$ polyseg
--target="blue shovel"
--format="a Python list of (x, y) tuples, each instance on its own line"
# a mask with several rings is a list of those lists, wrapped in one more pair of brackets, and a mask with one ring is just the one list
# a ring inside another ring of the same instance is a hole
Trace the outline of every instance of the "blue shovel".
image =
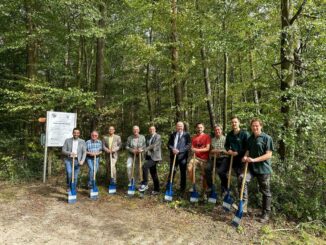
[(110, 151), (110, 170), (111, 176), (110, 183), (108, 189), (108, 193), (111, 194), (115, 194), (116, 192), (116, 183), (114, 177), (113, 179), (112, 163), (112, 154)]
[(129, 196), (134, 196), (136, 187), (135, 184), (134, 173), (134, 169), (136, 154), (134, 154), (134, 156), (132, 164), (132, 174), (129, 186), (128, 187), (128, 192), (127, 192)]
[(71, 204), (76, 203), (77, 199), (76, 187), (76, 183), (74, 181), (74, 168), (75, 168), (74, 164), (75, 160), (75, 156), (73, 154), (72, 161), (72, 177), (70, 185), (70, 191), (68, 193), (68, 203)]
[(215, 178), (216, 164), (216, 154), (214, 154), (213, 170), (212, 181), (212, 188), (208, 201), (210, 203), (216, 204), (217, 200), (217, 195), (215, 182)]
[(173, 197), (173, 175), (175, 166), (176, 158), (177, 155), (175, 153), (174, 156), (171, 172), (170, 181), (167, 187), (167, 189), (165, 193), (164, 200), (167, 201), (172, 201)]
[[(195, 161), (192, 162), (194, 162), (193, 171), (193, 184), (192, 182), (193, 186), (192, 187), (193, 189), (190, 196), (190, 202), (194, 202), (192, 203), (198, 202), (199, 198), (199, 194), (196, 189), (195, 176), (196, 166)], [(195, 153), (193, 159), (194, 160), (195, 160)]]
[(225, 211), (230, 211), (233, 203), (233, 199), (231, 195), (230, 187), (232, 174), (233, 156), (232, 154), (230, 161), (230, 165), (229, 168), (228, 177), (227, 190), (223, 200), (223, 205), (222, 205)]
[(96, 200), (98, 199), (98, 195), (99, 193), (98, 188), (96, 184), (96, 155), (94, 155), (93, 173), (92, 187), (90, 191), (90, 197), (92, 200)]
[(247, 174), (248, 162), (246, 162), (245, 165), (244, 176), (242, 181), (242, 185), (240, 195), (240, 199), (238, 209), (231, 223), (233, 226), (238, 227), (240, 225), (243, 214), (243, 208), (244, 204), (243, 195), (246, 179)]

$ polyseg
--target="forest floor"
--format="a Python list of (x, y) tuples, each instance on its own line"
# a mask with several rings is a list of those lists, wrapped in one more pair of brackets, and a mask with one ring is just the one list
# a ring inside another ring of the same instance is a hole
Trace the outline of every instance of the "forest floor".
[(38, 182), (13, 185), (0, 181), (0, 244), (131, 244), (325, 244), (323, 239), (294, 230), (295, 224), (274, 219), (267, 225), (260, 224), (255, 216), (259, 214), (257, 210), (250, 210), (249, 214), (243, 218), (242, 226), (238, 230), (229, 225), (234, 213), (225, 213), (222, 209), (220, 203), (214, 207), (208, 204), (200, 203), (192, 206), (187, 200), (180, 199), (168, 204), (163, 201), (163, 193), (158, 196), (147, 195), (143, 198), (136, 196), (131, 198), (126, 196), (126, 192), (121, 190), (115, 195), (108, 195), (104, 187), (100, 187), (100, 198), (96, 201), (89, 200), (89, 191), (79, 187), (78, 194), (78, 200), (76, 204), (67, 204), (67, 194), (63, 182), (54, 178), (46, 184)]

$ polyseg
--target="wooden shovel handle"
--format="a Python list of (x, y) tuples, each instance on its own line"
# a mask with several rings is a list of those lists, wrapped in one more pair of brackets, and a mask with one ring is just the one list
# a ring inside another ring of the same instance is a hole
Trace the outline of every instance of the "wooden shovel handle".
[(241, 190), (240, 195), (240, 200), (243, 200), (243, 195), (246, 179), (248, 166), (248, 162), (246, 162), (245, 165), (244, 175), (243, 177)]
[(142, 169), (142, 154), (140, 151), (138, 156), (139, 158), (139, 176), (141, 182), (143, 180)]
[(96, 176), (96, 155), (94, 155), (93, 171), (93, 179), (95, 182)]
[(171, 185), (173, 180), (173, 175), (175, 166), (176, 158), (177, 154), (174, 154), (173, 162), (171, 172), (170, 181)]
[(110, 168), (111, 180), (113, 178), (112, 169), (112, 152), (110, 152)]
[(212, 180), (213, 186), (215, 183), (215, 178), (216, 164), (216, 159), (217, 157), (215, 152), (214, 156), (213, 167), (213, 171)]
[(195, 184), (195, 178), (196, 164), (195, 159), (196, 161), (195, 154), (194, 152), (193, 159), (193, 184)]
[(233, 155), (231, 155), (230, 163), (228, 175), (228, 179), (227, 188), (229, 189), (230, 188), (231, 180), (232, 171), (233, 159)]
[(136, 155), (134, 152), (134, 155), (132, 165), (132, 174), (131, 179), (135, 178), (134, 177), (134, 167), (136, 159)]
[(74, 183), (74, 167), (75, 157), (73, 154), (72, 161), (72, 181), (70, 182)]

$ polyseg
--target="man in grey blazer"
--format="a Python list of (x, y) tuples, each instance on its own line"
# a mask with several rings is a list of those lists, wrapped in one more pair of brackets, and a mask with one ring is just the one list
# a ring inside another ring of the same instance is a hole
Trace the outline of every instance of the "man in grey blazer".
[(156, 195), (160, 192), (159, 182), (156, 165), (162, 160), (161, 145), (161, 137), (160, 135), (156, 133), (156, 129), (155, 126), (150, 126), (149, 129), (149, 134), (146, 138), (146, 147), (144, 150), (145, 158), (145, 162), (143, 166), (142, 165), (143, 175), (143, 180), (139, 189), (140, 192), (143, 192), (148, 189), (148, 171), (149, 169), (154, 185), (154, 190), (152, 191), (152, 195)]
[(74, 181), (77, 185), (78, 174), (80, 169), (80, 166), (84, 164), (86, 156), (86, 146), (85, 141), (79, 138), (80, 134), (80, 130), (78, 128), (74, 128), (73, 131), (73, 136), (72, 138), (68, 138), (66, 139), (62, 148), (62, 153), (65, 157), (64, 160), (66, 168), (67, 180), (68, 192), (70, 186), (72, 175), (72, 161), (73, 157), (75, 157), (74, 166)]
[[(103, 139), (103, 147), (104, 151), (108, 154), (106, 163), (107, 167), (107, 180), (111, 179), (110, 178), (108, 174), (111, 166), (112, 166), (112, 172), (111, 174), (113, 179), (116, 181), (117, 176), (116, 171), (116, 163), (118, 159), (118, 151), (120, 150), (121, 146), (121, 138), (120, 136), (115, 134), (115, 128), (112, 126), (109, 127), (109, 132), (108, 136), (104, 136)], [(111, 160), (110, 153), (112, 157), (112, 159)], [(109, 161), (113, 160), (112, 161), (112, 162)]]

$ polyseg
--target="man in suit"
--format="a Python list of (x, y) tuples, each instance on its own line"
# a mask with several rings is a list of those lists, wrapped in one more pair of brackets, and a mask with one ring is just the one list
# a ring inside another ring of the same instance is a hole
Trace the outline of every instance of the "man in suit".
[(95, 174), (98, 172), (100, 159), (100, 154), (102, 154), (102, 149), (103, 149), (102, 145), (102, 141), (101, 141), (98, 139), (99, 135), (97, 131), (92, 131), (91, 134), (91, 139), (86, 141), (86, 151), (87, 155), (86, 159), (87, 165), (88, 163), (89, 173), (88, 188), (92, 188), (92, 182), (94, 175), (94, 157), (96, 157), (96, 165)]
[[(129, 181), (130, 183), (132, 176), (132, 163), (134, 159), (134, 156), (136, 156), (135, 163), (135, 173), (134, 177), (135, 181), (137, 178), (137, 174), (139, 167), (139, 157), (143, 158), (143, 154), (142, 153), (144, 150), (146, 146), (146, 140), (144, 136), (140, 134), (140, 130), (138, 126), (134, 125), (136, 126), (133, 126), (133, 135), (129, 136), (127, 140), (126, 149), (128, 150), (129, 154), (127, 161), (127, 170)], [(139, 178), (140, 182), (141, 181), (143, 179)], [(143, 173), (138, 173), (138, 175), (139, 175)]]
[(160, 192), (159, 182), (156, 165), (162, 160), (161, 149), (161, 137), (160, 135), (156, 133), (156, 129), (155, 126), (150, 126), (149, 129), (149, 134), (146, 138), (146, 148), (144, 149), (145, 155), (145, 162), (142, 168), (143, 170), (143, 180), (139, 189), (140, 192), (143, 192), (148, 189), (148, 171), (149, 169), (154, 185), (154, 190), (152, 191), (152, 195), (156, 195)]
[(179, 166), (181, 178), (180, 179), (180, 192), (184, 192), (186, 187), (186, 174), (187, 166), (188, 152), (190, 148), (191, 144), (191, 140), (190, 135), (189, 133), (185, 131), (184, 123), (182, 122), (177, 122), (176, 127), (176, 131), (170, 135), (168, 143), (168, 148), (170, 152), (170, 168), (168, 180), (169, 181), (171, 176), (173, 161), (175, 155), (176, 155), (176, 159), (175, 168), (173, 174), (173, 180), (175, 175), (177, 167)]
[[(116, 181), (117, 177), (116, 170), (116, 163), (118, 159), (118, 151), (120, 150), (121, 146), (121, 138), (120, 136), (115, 134), (115, 128), (112, 126), (109, 127), (109, 132), (108, 136), (104, 136), (103, 139), (103, 149), (108, 155), (106, 165), (107, 169), (106, 170), (106, 176), (108, 181), (110, 179), (109, 172), (110, 174), (110, 169), (113, 169), (111, 174), (113, 179)], [(110, 153), (111, 155), (113, 157), (110, 157)], [(112, 162), (109, 161), (113, 160), (112, 161)], [(112, 164), (112, 168), (111, 167)]]
[[(71, 184), (72, 172), (72, 164), (74, 165), (74, 181), (77, 185), (78, 174), (80, 169), (80, 165), (83, 165), (85, 161), (86, 155), (86, 146), (85, 141), (79, 138), (80, 134), (80, 130), (78, 128), (74, 128), (73, 131), (73, 137), (71, 138), (66, 139), (62, 148), (62, 153), (65, 157), (64, 160), (66, 168), (68, 192), (69, 192), (70, 182)], [(74, 157), (75, 157), (75, 159), (74, 163), (72, 163), (73, 158)]]

